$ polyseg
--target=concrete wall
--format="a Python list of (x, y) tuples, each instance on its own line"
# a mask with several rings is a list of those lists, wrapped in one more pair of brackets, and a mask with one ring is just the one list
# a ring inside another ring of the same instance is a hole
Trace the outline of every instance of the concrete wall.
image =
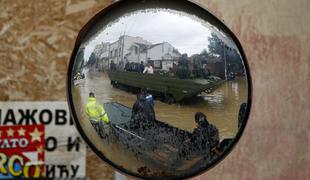
[[(236, 147), (229, 156), (214, 168), (194, 179), (309, 179), (310, 175), (310, 130), (310, 94), (310, 16), (309, 11), (310, 1), (306, 0), (262, 0), (258, 1), (240, 0), (231, 1), (227, 0), (201, 0), (196, 1), (203, 4), (227, 23), (230, 28), (236, 33), (244, 48), (250, 65), (253, 81), (253, 105), (249, 121), (242, 138)], [(27, 0), (19, 0), (15, 1), (3, 0), (0, 6), (0, 101), (29, 100), (39, 101), (56, 100), (66, 101), (66, 70), (77, 34), (84, 24), (97, 12), (111, 2), (107, 0), (96, 1), (68, 0), (51, 0), (47, 1)], [(111, 179), (112, 170), (108, 168), (89, 150), (87, 162), (87, 174), (93, 179)]]

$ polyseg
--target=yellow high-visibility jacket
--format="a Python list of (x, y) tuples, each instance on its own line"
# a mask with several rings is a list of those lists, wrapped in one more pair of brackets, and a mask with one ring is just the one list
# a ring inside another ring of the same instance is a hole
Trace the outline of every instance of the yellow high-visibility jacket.
[(87, 99), (89, 100), (88, 101), (86, 107), (86, 113), (90, 119), (92, 119), (96, 121), (102, 120), (103, 121), (106, 123), (109, 123), (109, 119), (107, 113), (105, 111), (103, 106), (97, 103), (96, 102), (96, 98), (91, 97)]

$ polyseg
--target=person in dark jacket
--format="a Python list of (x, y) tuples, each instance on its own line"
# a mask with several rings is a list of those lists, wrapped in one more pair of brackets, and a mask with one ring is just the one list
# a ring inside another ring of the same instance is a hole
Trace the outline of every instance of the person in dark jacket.
[(139, 66), (139, 73), (143, 73), (143, 72), (145, 68), (143, 61), (142, 60)]
[(153, 109), (151, 109), (147, 101), (146, 96), (147, 95), (145, 91), (141, 91), (141, 92), (138, 96), (137, 94), (137, 99), (133, 106), (132, 110), (132, 114), (131, 118), (134, 122), (132, 128), (136, 129), (141, 128), (141, 130), (145, 130), (144, 129), (149, 127), (155, 119), (155, 114)]
[(184, 143), (178, 155), (182, 158), (190, 159), (191, 155), (202, 154), (208, 154), (208, 158), (212, 157), (213, 152), (218, 153), (217, 151), (219, 143), (219, 132), (217, 128), (213, 125), (208, 122), (207, 119), (206, 115), (198, 111), (195, 115), (195, 121), (197, 125), (197, 126), (191, 134), (191, 136)]
[(131, 71), (130, 66), (130, 64), (127, 60), (124, 68), (125, 71)]
[(116, 71), (117, 69), (116, 65), (113, 60), (112, 62), (111, 60), (110, 69), (112, 71)]
[(213, 125), (208, 122), (207, 119), (206, 115), (200, 112), (197, 112), (195, 115), (195, 122), (197, 123), (197, 127), (193, 130), (191, 141), (194, 146), (194, 147), (198, 148), (196, 150), (199, 152), (206, 150), (211, 150), (217, 146), (218, 146), (219, 142), (219, 132), (217, 128)]
[(182, 79), (184, 79), (189, 78), (190, 74), (188, 62), (188, 58), (187, 54), (183, 54), (179, 59), (178, 63), (177, 76)]
[(247, 103), (242, 103), (240, 106), (238, 117), (238, 128), (242, 128), (241, 127), (244, 122), (244, 119), (246, 111)]

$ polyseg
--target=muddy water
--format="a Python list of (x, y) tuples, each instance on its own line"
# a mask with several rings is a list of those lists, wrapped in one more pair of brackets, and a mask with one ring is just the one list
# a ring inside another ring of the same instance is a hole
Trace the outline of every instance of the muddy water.
[[(197, 112), (202, 112), (207, 115), (209, 122), (215, 125), (219, 130), (221, 139), (228, 138), (233, 138), (237, 132), (238, 119), (238, 115), (240, 104), (247, 101), (247, 80), (240, 78), (235, 81), (228, 81), (223, 84), (211, 94), (201, 94), (194, 98), (189, 102), (178, 104), (169, 105), (155, 100), (155, 105), (156, 119), (169, 123), (171, 125), (191, 132), (195, 128), (194, 115)], [(90, 91), (95, 92), (98, 102), (102, 103), (114, 101), (130, 107), (133, 105), (136, 100), (136, 95), (114, 88), (110, 85), (110, 81), (107, 75), (103, 73), (87, 73), (85, 82), (73, 87), (73, 96), (75, 100), (76, 108), (79, 112), (82, 121), (88, 121), (83, 111), (87, 102), (88, 95)], [(128, 152), (116, 144), (109, 144), (110, 148), (106, 148), (108, 144), (104, 144), (102, 150), (107, 157), (122, 166), (129, 169), (134, 172), (145, 163), (132, 157), (129, 152)], [(87, 130), (93, 131), (92, 127), (88, 125)]]

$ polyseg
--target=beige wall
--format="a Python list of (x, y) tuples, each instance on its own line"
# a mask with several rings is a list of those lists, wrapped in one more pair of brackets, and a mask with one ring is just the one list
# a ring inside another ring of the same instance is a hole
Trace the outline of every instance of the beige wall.
[(198, 1), (204, 4), (230, 27), (238, 37), (242, 44), (248, 58), (253, 82), (253, 102), (251, 114), (243, 136), (237, 146), (229, 156), (217, 166), (196, 179), (305, 179), (310, 178), (310, 158), (309, 154), (310, 148), (310, 81), (310, 16), (309, 12), (310, 1), (304, 0), (293, 1), (287, 0), (266, 0), (258, 1), (240, 0), (236, 1), (222, 0), (202, 1)]
[[(237, 146), (229, 156), (218, 165), (203, 175), (195, 179), (306, 179), (310, 177), (310, 130), (310, 82), (310, 16), (308, 12), (310, 7), (310, 1), (306, 0), (293, 1), (289, 0), (263, 0), (259, 1), (239, 0), (200, 0), (208, 9), (222, 19), (236, 33), (244, 48), (250, 65), (253, 81), (253, 105), (249, 121), (243, 136)], [(91, 0), (87, 1), (77, 0), (51, 0), (47, 1), (31, 0), (2, 0), (0, 7), (0, 100), (4, 101), (15, 100), (66, 100), (66, 70), (77, 34), (82, 27), (94, 14), (111, 2), (107, 1)], [(101, 169), (112, 172), (103, 165), (93, 153), (88, 153), (87, 173), (90, 177), (105, 178), (112, 178), (102, 173)]]

